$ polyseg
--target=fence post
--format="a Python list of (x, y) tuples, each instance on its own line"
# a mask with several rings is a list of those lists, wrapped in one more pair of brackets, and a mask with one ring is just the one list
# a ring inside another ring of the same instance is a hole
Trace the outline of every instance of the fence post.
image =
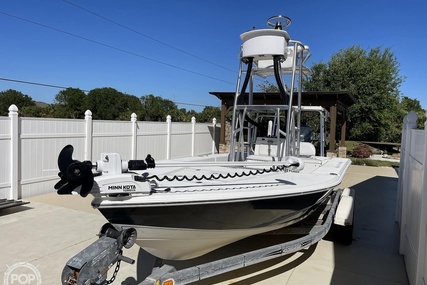
[(131, 114), (132, 133), (131, 153), (131, 159), (135, 160), (137, 156), (137, 126), (138, 128), (137, 121), (137, 115), (134, 113)]
[(93, 137), (93, 128), (92, 113), (90, 110), (86, 110), (85, 115), (85, 160), (92, 160), (92, 155)]
[(410, 151), (411, 143), (411, 129), (416, 129), (417, 125), (417, 116), (415, 112), (411, 111), (404, 117), (402, 130), (401, 149), (400, 157), (399, 176), (397, 193), (396, 212), (396, 220), (399, 224), (400, 228), (400, 241), (399, 254), (405, 254), (405, 244), (407, 240), (406, 235), (407, 213), (409, 206), (410, 207), (408, 199), (408, 189), (407, 185), (408, 183), (407, 174), (409, 165), (408, 164), (409, 159), (408, 158)]
[[(424, 140), (425, 144), (424, 145), (424, 151), (423, 170), (424, 170), (423, 177), (423, 186), (424, 187), (420, 188), (426, 190), (427, 184), (427, 119), (424, 123)], [(427, 112), (426, 110), (425, 116), (427, 117)], [(425, 204), (424, 206), (426, 206)]]
[(18, 109), (16, 105), (12, 104), (9, 108), (9, 113), (8, 115), (10, 119), (10, 170), (10, 191), (7, 199), (17, 199), (21, 198), (20, 180), (19, 173), (19, 168), (20, 160), (19, 153), (20, 153), (19, 149), (20, 145), (19, 138), (19, 124)]
[(215, 154), (216, 140), (216, 118), (213, 118), (212, 123), (213, 123), (212, 140), (212, 154)]
[(166, 155), (166, 159), (169, 160), (171, 159), (171, 116), (169, 115), (168, 114), (166, 119), (167, 125), (167, 141), (166, 148), (167, 146)]
[(427, 193), (426, 189), (427, 183), (427, 137), (427, 119), (424, 123), (423, 137), (424, 144), (421, 148), (423, 157), (420, 160), (422, 164), (422, 177), (420, 180), (422, 181), (422, 185), (420, 185), (421, 193), (421, 209), (419, 225), (419, 251), (417, 263), (417, 273), (416, 284), (422, 284), (426, 282), (424, 280), (427, 274), (426, 265), (426, 251), (427, 237), (426, 232), (427, 218)]
[(195, 155), (195, 130), (196, 118), (193, 116), (191, 119), (192, 129), (191, 144), (192, 142), (191, 147), (191, 156), (194, 157)]

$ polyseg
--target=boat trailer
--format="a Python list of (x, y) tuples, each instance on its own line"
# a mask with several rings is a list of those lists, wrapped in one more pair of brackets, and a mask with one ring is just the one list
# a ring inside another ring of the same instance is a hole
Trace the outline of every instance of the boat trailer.
[[(302, 221), (303, 225), (287, 227), (270, 233), (283, 235), (298, 234), (303, 236), (286, 242), (225, 258), (179, 270), (169, 264), (164, 264), (160, 267), (155, 267), (150, 275), (138, 285), (175, 285), (188, 284), (269, 260), (294, 253), (309, 247), (320, 241), (329, 231), (333, 226), (334, 240), (344, 244), (351, 244), (352, 238), (354, 207), (354, 190), (346, 188), (333, 191), (328, 200), (320, 206), (313, 214)], [(117, 231), (111, 224), (104, 224), (99, 234), (100, 238), (68, 261), (62, 273), (62, 285), (102, 285), (111, 284), (114, 280), (120, 267), (120, 262), (124, 261), (133, 264), (133, 260), (122, 255), (123, 247), (130, 248), (136, 240), (136, 231), (131, 228), (124, 231)], [(107, 281), (107, 271), (116, 264), (112, 277)]]

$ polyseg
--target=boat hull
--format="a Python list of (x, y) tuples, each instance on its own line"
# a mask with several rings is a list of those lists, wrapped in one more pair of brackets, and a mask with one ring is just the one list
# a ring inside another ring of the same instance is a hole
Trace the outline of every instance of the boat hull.
[(136, 243), (146, 251), (160, 258), (168, 260), (179, 260), (188, 259), (200, 256), (218, 248), (249, 236), (278, 229), (295, 223), (303, 219), (313, 212), (330, 194), (333, 188), (314, 191), (309, 193), (288, 195), (266, 199), (259, 198), (248, 201), (222, 203), (177, 205), (173, 206), (166, 204), (162, 206), (144, 206), (132, 205), (121, 207), (111, 207), (99, 205), (98, 208), (108, 221), (118, 228), (123, 229), (131, 227), (136, 228), (138, 236)]

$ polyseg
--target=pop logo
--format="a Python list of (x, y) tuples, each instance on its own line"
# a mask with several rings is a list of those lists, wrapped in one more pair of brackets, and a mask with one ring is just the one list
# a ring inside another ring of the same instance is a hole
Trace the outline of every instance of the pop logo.
[(30, 285), (41, 285), (42, 281), (40, 273), (38, 269), (33, 265), (29, 263), (25, 262), (14, 263), (10, 268), (7, 264), (8, 268), (4, 275), (4, 285), (23, 285), (21, 284)]

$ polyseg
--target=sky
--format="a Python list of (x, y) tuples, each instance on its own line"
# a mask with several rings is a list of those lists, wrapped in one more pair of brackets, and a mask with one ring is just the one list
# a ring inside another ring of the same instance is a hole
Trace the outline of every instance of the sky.
[(267, 28), (266, 21), (270, 16), (283, 15), (290, 17), (293, 23), (286, 29), (292, 39), (300, 41), (309, 46), (312, 55), (306, 64), (309, 68), (313, 63), (328, 62), (332, 55), (353, 45), (368, 49), (379, 47), (390, 48), (400, 65), (400, 75), (406, 79), (400, 87), (401, 95), (420, 101), (423, 108), (427, 110), (427, 93), (424, 87), (427, 80), (427, 62), (425, 52), (427, 45), (427, 0), (325, 0), (287, 1), (269, 0), (257, 1), (203, 0), (50, 0), (1, 0), (0, 8), (0, 91), (11, 89), (17, 90), (37, 101), (52, 103), (60, 88), (26, 84), (19, 81), (87, 90), (104, 87), (112, 87), (124, 93), (139, 97), (151, 94), (175, 101), (179, 108), (201, 110), (205, 106), (220, 106), (220, 100), (208, 93), (214, 91), (235, 91), (239, 66), (240, 34), (254, 28)]

